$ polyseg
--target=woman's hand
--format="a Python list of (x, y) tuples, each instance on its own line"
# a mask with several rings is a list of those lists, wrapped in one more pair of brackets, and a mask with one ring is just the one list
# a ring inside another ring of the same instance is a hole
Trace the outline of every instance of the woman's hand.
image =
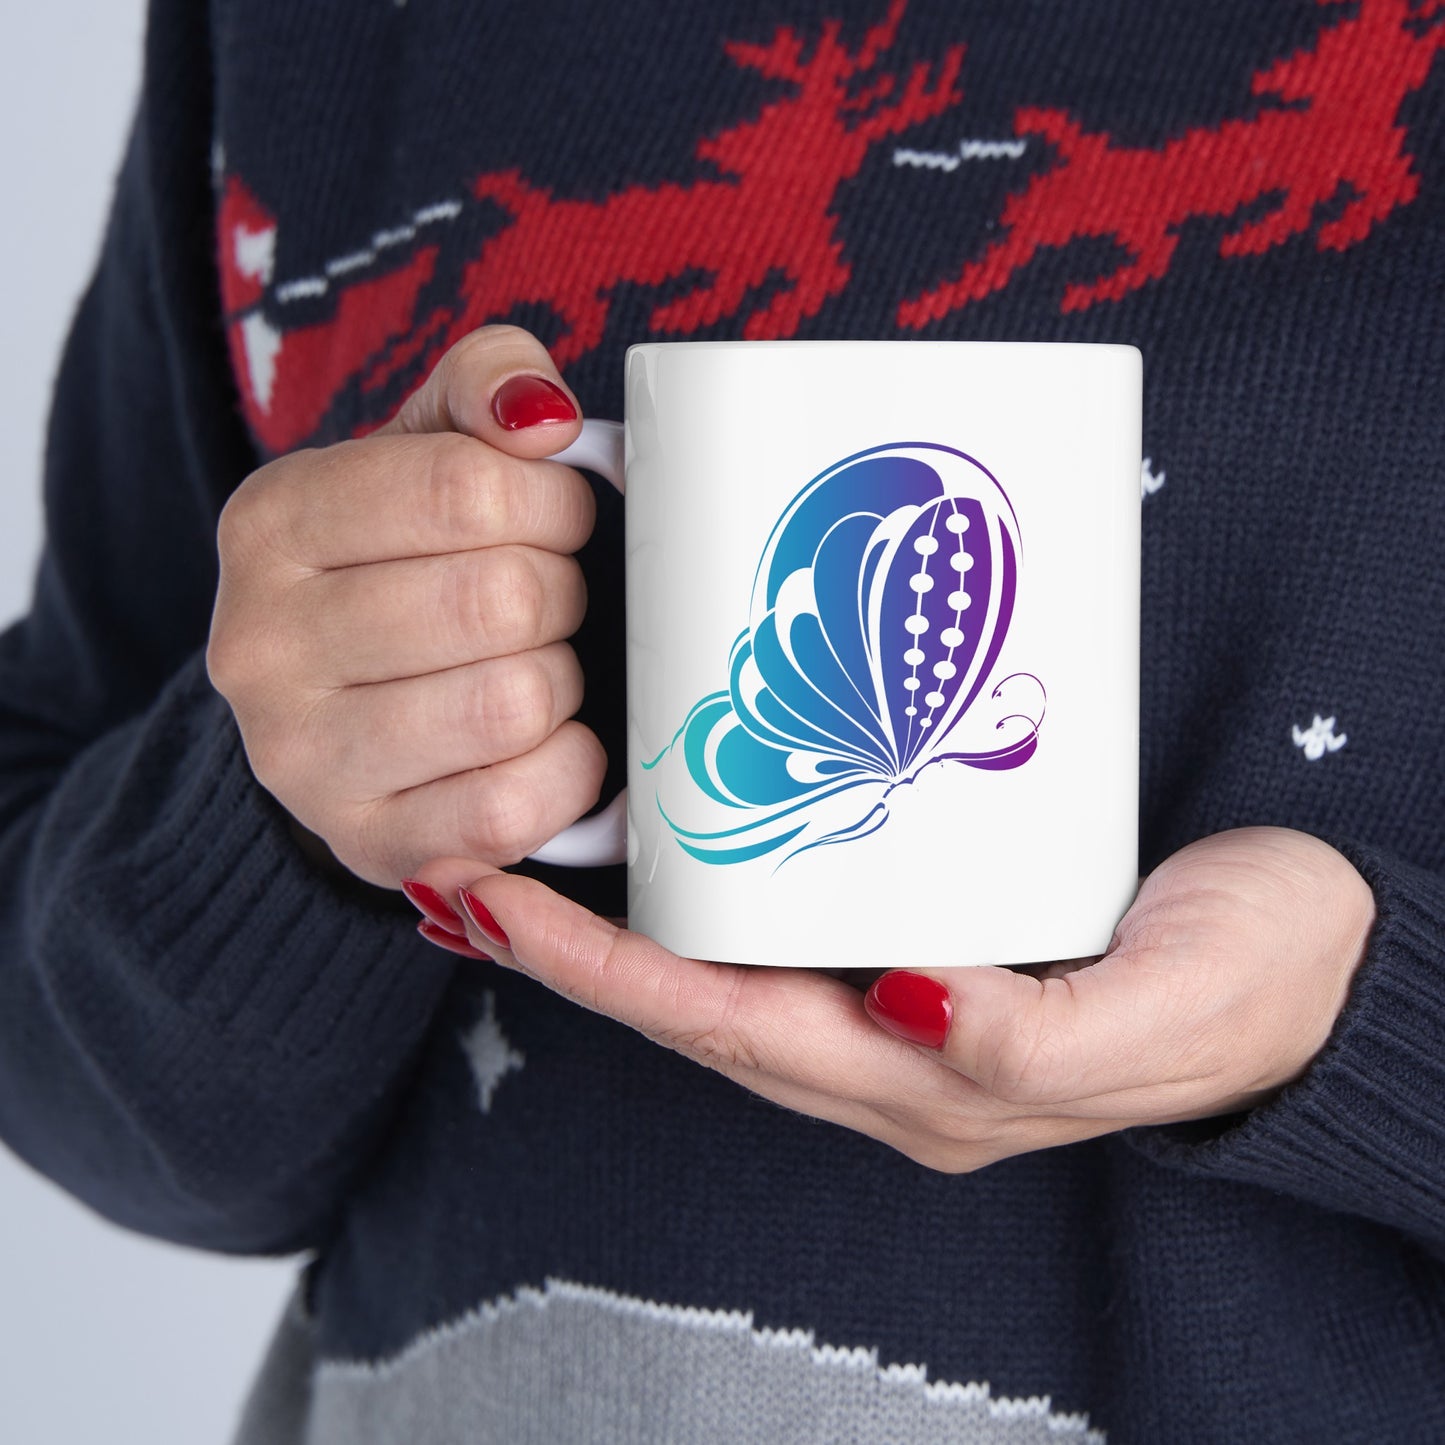
[(218, 527), (221, 574), (207, 657), (211, 680), (233, 708), (254, 774), (303, 828), (322, 839), (341, 864), (368, 882), (394, 887), (428, 857), (461, 854), (493, 865), (516, 862), (585, 812), (597, 799), (606, 761), (594, 735), (571, 718), (583, 696), (580, 666), (566, 641), (583, 619), (586, 591), (573, 554), (593, 530), (594, 496), (578, 472), (543, 459), (576, 439), (579, 411), (539, 341), (514, 327), (488, 327), (457, 344), (391, 423), (364, 440), (288, 455), (253, 473), (229, 500)]
[(1204, 838), (1169, 858), (1146, 880), (1104, 957), (1014, 971), (1000, 967), (884, 973), (864, 997), (845, 981), (806, 970), (733, 967), (685, 959), (587, 912), (535, 881), (452, 859), (433, 860), (421, 873), (428, 885), (462, 905), (469, 944), (588, 1008), (602, 1012), (789, 1108), (869, 1134), (927, 1166), (952, 1172), (1130, 1127), (1226, 1114), (1260, 1104), (1301, 1074), (1325, 1043), (1361, 961), (1375, 914), (1371, 890), (1344, 856), (1306, 833), (1255, 827)]

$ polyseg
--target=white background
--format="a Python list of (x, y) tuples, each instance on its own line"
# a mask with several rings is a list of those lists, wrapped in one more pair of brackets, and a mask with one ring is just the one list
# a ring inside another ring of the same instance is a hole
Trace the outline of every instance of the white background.
[[(85, 1445), (102, 1440), (152, 1445), (206, 1445), (227, 1440), (238, 1406), (295, 1271), (289, 1263), (223, 1260), (147, 1241), (108, 1226), (0, 1150), (0, 1439), (8, 1445)], [(41, 435), (62, 334), (91, 267), (138, 83), (143, 6), (140, 0), (48, 0), (8, 9), (0, 60), (0, 215), (0, 296), (3, 300), (0, 394), (0, 623), (23, 612), (38, 544)]]

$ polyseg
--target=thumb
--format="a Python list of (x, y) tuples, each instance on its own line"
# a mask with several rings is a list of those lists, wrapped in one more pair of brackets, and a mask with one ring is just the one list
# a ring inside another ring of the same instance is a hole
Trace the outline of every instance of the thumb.
[(874, 1022), (896, 1035), (935, 1052), (949, 1066), (1001, 1100), (1025, 1107), (1057, 1105), (1110, 1093), (1152, 1080), (1140, 1077), (1139, 1061), (1148, 1057), (1161, 1025), (1162, 1000), (1119, 954), (1081, 968), (1047, 977), (992, 967), (917, 972), (893, 971), (876, 980), (864, 1001)]
[(453, 431), (472, 436), (510, 455), (528, 459), (546, 458), (570, 444), (580, 432), (581, 409), (539, 339), (519, 327), (498, 325), (480, 328), (458, 342), (443, 356), (422, 386), (407, 399), (395, 417), (379, 430), (381, 434), (408, 434)]

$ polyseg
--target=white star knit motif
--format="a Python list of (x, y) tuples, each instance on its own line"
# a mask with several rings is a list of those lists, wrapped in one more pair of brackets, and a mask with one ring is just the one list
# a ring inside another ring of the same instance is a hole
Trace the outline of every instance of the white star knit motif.
[(483, 1012), (477, 1022), (460, 1040), (469, 1062), (476, 1083), (479, 1107), (483, 1113), (489, 1113), (497, 1087), (506, 1074), (521, 1070), (525, 1061), (524, 1056), (510, 1045), (496, 1018), (495, 994), (488, 990), (483, 996)]

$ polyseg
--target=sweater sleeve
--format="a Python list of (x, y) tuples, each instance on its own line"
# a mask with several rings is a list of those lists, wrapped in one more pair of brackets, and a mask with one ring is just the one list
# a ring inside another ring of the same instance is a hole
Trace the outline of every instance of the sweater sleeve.
[(46, 541), (29, 614), (0, 637), (0, 1137), (28, 1162), (113, 1221), (180, 1242), (232, 1251), (276, 1252), (315, 1244), (381, 1138), (451, 971), (448, 960), (416, 938), (409, 912), (392, 894), (314, 872), (294, 845), (283, 813), (253, 779), (227, 704), (210, 687), (202, 660), (216, 578), (215, 525), (223, 499), (255, 464), (226, 366), (212, 253), (207, 7), (182, 0), (152, 4), (143, 94), (95, 278), (78, 311), (57, 384), (46, 459)]
[(1362, 1217), (1409, 1235), (1445, 1257), (1445, 878), (1370, 848), (1337, 844), (1370, 884), (1377, 902), (1377, 918), (1363, 962), (1329, 1041), (1303, 1076), (1269, 1103), (1221, 1127), (1219, 1121), (1131, 1131), (1129, 1142), (1158, 1161), (1200, 1175), (1256, 1184), (1333, 1211)]

